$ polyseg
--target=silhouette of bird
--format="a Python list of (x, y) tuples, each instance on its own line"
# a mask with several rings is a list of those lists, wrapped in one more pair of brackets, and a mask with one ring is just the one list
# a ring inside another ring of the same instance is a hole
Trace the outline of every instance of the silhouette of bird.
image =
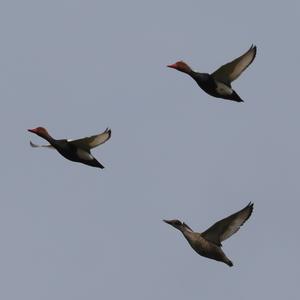
[(214, 72), (212, 74), (196, 72), (189, 67), (185, 62), (179, 61), (166, 67), (173, 68), (189, 75), (196, 81), (200, 88), (210, 95), (219, 98), (221, 98), (238, 102), (244, 102), (231, 86), (231, 82), (238, 78), (241, 74), (253, 61), (256, 55), (257, 47), (252, 45), (249, 50), (239, 57), (228, 63), (222, 66)]
[(233, 266), (232, 262), (225, 254), (222, 249), (222, 242), (231, 236), (239, 230), (242, 225), (246, 222), (251, 215), (253, 210), (253, 203), (250, 202), (246, 207), (239, 211), (217, 222), (205, 231), (201, 233), (195, 232), (186, 224), (176, 219), (172, 220), (163, 220), (163, 221), (181, 231), (184, 236), (190, 245), (199, 255), (212, 259), (223, 262), (229, 266)]
[(100, 145), (106, 142), (111, 136), (111, 130), (107, 128), (105, 131), (99, 134), (75, 140), (60, 139), (58, 140), (51, 137), (47, 130), (42, 127), (38, 127), (34, 129), (28, 129), (28, 131), (34, 133), (48, 141), (51, 144), (47, 145), (37, 145), (30, 141), (30, 145), (33, 147), (40, 147), (55, 148), (61, 155), (67, 159), (75, 162), (79, 162), (93, 167), (97, 167), (103, 169), (104, 167), (101, 163), (97, 161), (90, 151), (91, 149)]

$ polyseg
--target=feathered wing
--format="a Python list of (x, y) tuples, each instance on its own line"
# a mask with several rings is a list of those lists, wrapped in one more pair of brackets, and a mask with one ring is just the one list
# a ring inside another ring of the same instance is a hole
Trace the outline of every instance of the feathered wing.
[(68, 140), (69, 143), (73, 144), (78, 147), (84, 149), (89, 150), (102, 144), (106, 142), (111, 136), (111, 130), (108, 128), (106, 128), (106, 130), (100, 134), (75, 140)]
[(222, 66), (213, 73), (211, 75), (215, 79), (229, 85), (230, 87), (230, 83), (239, 77), (242, 72), (252, 63), (256, 55), (257, 47), (252, 45), (249, 50), (239, 57), (228, 63)]
[(240, 228), (247, 220), (251, 216), (253, 209), (253, 203), (250, 202), (246, 207), (239, 211), (217, 222), (204, 232), (200, 235), (207, 240), (221, 247), (221, 242), (225, 240), (237, 232)]
[(34, 148), (43, 147), (47, 148), (51, 148), (53, 149), (55, 148), (51, 145), (50, 144), (46, 145), (38, 145), (34, 143), (31, 141), (30, 142), (30, 146)]

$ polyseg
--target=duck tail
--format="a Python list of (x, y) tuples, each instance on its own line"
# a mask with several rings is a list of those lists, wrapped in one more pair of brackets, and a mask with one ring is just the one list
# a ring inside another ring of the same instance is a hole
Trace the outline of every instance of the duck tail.
[(233, 92), (230, 96), (230, 100), (232, 100), (238, 102), (244, 102), (237, 93), (233, 90)]
[(104, 169), (104, 167), (99, 161), (94, 158), (94, 159), (90, 161), (89, 160), (87, 164), (91, 166), (99, 168)]

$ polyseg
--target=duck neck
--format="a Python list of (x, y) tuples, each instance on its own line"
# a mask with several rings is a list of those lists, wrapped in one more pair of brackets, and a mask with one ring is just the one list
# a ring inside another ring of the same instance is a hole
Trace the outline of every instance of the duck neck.
[(180, 230), (184, 236), (189, 235), (191, 233), (193, 233), (193, 231), (189, 226), (184, 223), (183, 223), (181, 227), (180, 226)]
[(56, 140), (49, 135), (50, 134), (43, 134), (45, 135), (41, 135), (41, 137), (48, 141), (50, 144), (55, 144)]
[(192, 70), (191, 71), (189, 74), (193, 79), (198, 80), (205, 81), (209, 76), (209, 74), (207, 73), (202, 73), (196, 72)]
[(185, 228), (182, 230), (181, 231), (186, 240), (189, 242), (193, 239), (194, 232), (191, 230), (187, 228)]

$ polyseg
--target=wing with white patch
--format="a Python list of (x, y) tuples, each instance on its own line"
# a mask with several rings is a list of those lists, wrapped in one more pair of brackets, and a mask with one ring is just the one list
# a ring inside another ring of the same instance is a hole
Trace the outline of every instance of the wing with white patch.
[(211, 75), (215, 79), (224, 83), (230, 85), (231, 82), (238, 78), (243, 71), (252, 63), (256, 55), (256, 50), (257, 50), (256, 46), (252, 45), (248, 51), (239, 57), (232, 61), (222, 66), (213, 73)]
[(97, 135), (95, 135), (88, 137), (75, 140), (68, 140), (68, 142), (80, 148), (84, 149), (89, 150), (102, 144), (106, 142), (111, 136), (111, 131), (108, 127), (105, 131)]
[(218, 93), (219, 94), (223, 96), (230, 96), (233, 92), (233, 91), (230, 87), (223, 83), (218, 81), (216, 81), (216, 89)]
[(88, 160), (86, 161), (92, 160), (95, 158), (89, 153), (91, 152), (87, 151), (86, 151), (80, 148), (79, 149), (78, 147), (77, 152), (78, 157), (82, 159), (83, 160)]
[(38, 145), (34, 143), (31, 141), (30, 142), (30, 146), (34, 148), (43, 147), (53, 149), (55, 148), (53, 146), (49, 144), (50, 145)]
[(217, 222), (212, 226), (200, 235), (203, 237), (207, 240), (214, 243), (219, 246), (221, 246), (221, 242), (225, 240), (231, 236), (239, 230), (240, 228), (246, 221), (251, 215), (253, 210), (253, 203), (250, 202), (246, 207), (239, 211), (233, 214), (228, 217), (221, 220)]

